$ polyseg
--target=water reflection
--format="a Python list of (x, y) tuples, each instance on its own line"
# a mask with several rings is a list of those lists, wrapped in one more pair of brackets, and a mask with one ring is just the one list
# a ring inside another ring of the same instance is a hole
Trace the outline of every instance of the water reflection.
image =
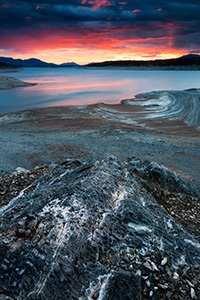
[(123, 70), (110, 70), (98, 69), (94, 70), (65, 68), (48, 69), (40, 68), (29, 68), (17, 73), (11, 73), (6, 75), (30, 82), (34, 82), (38, 85), (24, 88), (17, 88), (10, 90), (4, 90), (0, 91), (0, 113), (3, 113), (33, 108), (42, 107), (66, 105), (83, 105), (100, 102), (111, 103), (119, 103), (121, 99), (128, 98), (133, 98), (135, 94), (154, 90), (179, 89), (198, 87), (200, 76), (200, 71), (145, 71)]

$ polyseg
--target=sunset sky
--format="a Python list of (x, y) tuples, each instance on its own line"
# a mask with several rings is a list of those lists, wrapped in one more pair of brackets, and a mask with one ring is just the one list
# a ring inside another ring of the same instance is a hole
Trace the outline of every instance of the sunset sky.
[(178, 0), (173, 1), (151, 0), (124, 1), (108, 0), (43, 0), (39, 1), (27, 0), (22, 1), (14, 0), (0, 0), (0, 56), (26, 59), (33, 57), (49, 62), (60, 63), (73, 61), (80, 64), (84, 64), (97, 61), (127, 59), (148, 59), (171, 58), (178, 57), (190, 53), (200, 54), (200, 4), (199, 0), (182, 1)]

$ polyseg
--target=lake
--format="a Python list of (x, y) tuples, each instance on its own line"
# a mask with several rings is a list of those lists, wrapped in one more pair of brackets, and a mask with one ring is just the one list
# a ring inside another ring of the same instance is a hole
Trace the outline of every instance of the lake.
[(27, 68), (19, 72), (2, 74), (20, 79), (29, 82), (37, 83), (36, 86), (17, 88), (9, 90), (0, 90), (0, 114), (35, 108), (55, 106), (84, 105), (101, 102), (113, 104), (118, 103), (123, 99), (132, 98), (137, 94), (141, 92), (147, 92), (155, 90), (181, 90), (191, 88), (200, 88), (200, 71), (152, 71), (140, 70), (100, 69), (52, 68)]

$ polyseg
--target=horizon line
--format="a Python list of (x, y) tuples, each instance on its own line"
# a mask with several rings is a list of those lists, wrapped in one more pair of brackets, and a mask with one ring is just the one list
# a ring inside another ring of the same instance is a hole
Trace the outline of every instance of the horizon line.
[(14, 60), (18, 60), (18, 59), (23, 61), (32, 60), (30, 59), (35, 59), (48, 64), (53, 64), (59, 66), (63, 64), (68, 64), (72, 63), (76, 64), (80, 66), (85, 66), (89, 64), (98, 63), (110, 62), (125, 61), (138, 61), (138, 62), (142, 61), (146, 62), (151, 61), (164, 61), (177, 59), (182, 57), (191, 56), (200, 56), (199, 54), (195, 53), (189, 53), (184, 55), (175, 57), (167, 58), (143, 59), (125, 59), (111, 60), (97, 61), (93, 61), (86, 64), (81, 64), (74, 62), (76, 61), (64, 62), (59, 64), (52, 62), (48, 62), (35, 57), (31, 57), (26, 59), (23, 59), (19, 57), (18, 58), (14, 58), (11, 56), (0, 56), (0, 58), (10, 58)]

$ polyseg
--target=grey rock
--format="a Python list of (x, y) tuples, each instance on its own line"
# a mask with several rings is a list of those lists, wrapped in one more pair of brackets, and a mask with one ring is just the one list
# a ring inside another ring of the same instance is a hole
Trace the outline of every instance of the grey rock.
[[(54, 168), (33, 183), (29, 189), (23, 191), (0, 209), (1, 222), (0, 227), (0, 293), (9, 299), (44, 300), (78, 299), (82, 300), (91, 299), (115, 300), (141, 299), (145, 293), (149, 294), (154, 280), (164, 286), (166, 282), (167, 270), (171, 270), (172, 278), (175, 271), (179, 272), (179, 276), (190, 268), (200, 264), (200, 254), (199, 241), (180, 226), (173, 219), (165, 210), (161, 208), (153, 197), (141, 182), (145, 177), (144, 172), (142, 180), (138, 175), (138, 168), (133, 169), (133, 161), (123, 163), (112, 155), (105, 160), (94, 164), (78, 161), (68, 161)], [(172, 177), (170, 186), (178, 185), (183, 186), (177, 177)], [(145, 290), (143, 276), (151, 282), (149, 290)], [(168, 264), (159, 267), (163, 257), (167, 257)], [(160, 172), (164, 179), (167, 174), (162, 175), (162, 166)], [(173, 223), (173, 229), (168, 225)], [(154, 292), (159, 293), (159, 289)]]
[(10, 297), (5, 295), (0, 295), (0, 300), (12, 300), (14, 299)]
[(142, 178), (158, 185), (162, 188), (169, 192), (185, 193), (190, 195), (197, 196), (196, 192), (187, 184), (181, 179), (179, 175), (177, 175), (174, 171), (170, 170), (164, 166), (151, 161), (141, 161), (141, 160), (137, 158), (133, 158), (128, 160), (129, 165), (128, 169), (129, 171), (137, 174)]
[(31, 83), (25, 82), (21, 80), (11, 77), (5, 76), (0, 76), (0, 90), (5, 89), (9, 89), (17, 87), (22, 87), (36, 85), (35, 83)]

